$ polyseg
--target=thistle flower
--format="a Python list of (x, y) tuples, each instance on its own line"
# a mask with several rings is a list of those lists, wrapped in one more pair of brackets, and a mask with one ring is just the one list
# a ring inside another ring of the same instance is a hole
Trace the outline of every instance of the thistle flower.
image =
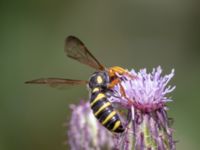
[(71, 105), (70, 107), (72, 111), (71, 120), (70, 118), (68, 133), (68, 141), (71, 150), (95, 150), (108, 149), (112, 149), (114, 145), (112, 134), (105, 129), (96, 119), (93, 114), (90, 107), (89, 102), (85, 103), (86, 102), (82, 102), (78, 105)]
[(158, 69), (153, 69), (152, 73), (147, 73), (146, 69), (142, 69), (137, 74), (133, 69), (129, 72), (131, 75), (136, 76), (136, 79), (130, 79), (130, 77), (124, 76), (119, 76), (122, 80), (122, 85), (127, 96), (123, 96), (120, 91), (120, 85), (115, 86), (114, 90), (116, 94), (109, 99), (113, 103), (117, 103), (121, 105), (125, 108), (131, 110), (132, 117), (128, 124), (127, 129), (123, 135), (116, 136), (115, 143), (116, 149), (120, 149), (126, 150), (130, 149), (143, 150), (175, 150), (175, 144), (173, 140), (172, 135), (173, 130), (170, 127), (169, 119), (168, 119), (166, 110), (167, 110), (166, 102), (173, 101), (165, 95), (171, 92), (176, 88), (170, 86), (166, 87), (168, 83), (174, 75), (174, 69), (169, 75), (161, 76), (162, 71), (161, 67), (156, 68)]

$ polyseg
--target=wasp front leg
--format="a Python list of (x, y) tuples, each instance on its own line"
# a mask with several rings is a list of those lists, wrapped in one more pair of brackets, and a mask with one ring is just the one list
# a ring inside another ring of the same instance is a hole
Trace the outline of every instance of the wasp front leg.
[(126, 94), (124, 89), (121, 83), (121, 80), (118, 78), (114, 79), (108, 86), (109, 89), (112, 89), (115, 85), (119, 84), (120, 88), (120, 92), (122, 96), (126, 98)]
[(116, 85), (120, 83), (122, 81), (118, 78), (117, 78), (113, 80), (109, 83), (108, 88), (111, 89)]

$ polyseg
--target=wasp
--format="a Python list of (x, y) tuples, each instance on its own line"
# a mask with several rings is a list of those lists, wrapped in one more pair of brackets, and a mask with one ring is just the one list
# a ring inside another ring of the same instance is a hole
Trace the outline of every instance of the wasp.
[(68, 57), (78, 61), (95, 69), (96, 70), (91, 76), (88, 80), (78, 80), (58, 78), (41, 78), (33, 80), (27, 81), (24, 83), (37, 84), (46, 84), (51, 86), (68, 85), (87, 85), (89, 89), (90, 105), (94, 115), (102, 125), (108, 129), (108, 130), (116, 133), (120, 133), (124, 132), (125, 128), (125, 126), (123, 125), (119, 115), (112, 105), (110, 101), (108, 99), (109, 97), (112, 93), (112, 89), (115, 85), (119, 84), (120, 86), (120, 91), (122, 95), (122, 96), (126, 97), (123, 86), (119, 83), (121, 83), (121, 78), (120, 80), (119, 75), (126, 75), (131, 77), (131, 76), (128, 72), (128, 71), (118, 66), (107, 68), (98, 61), (88, 49), (82, 41), (78, 38), (74, 36), (68, 36), (65, 41), (65, 47), (64, 49)]

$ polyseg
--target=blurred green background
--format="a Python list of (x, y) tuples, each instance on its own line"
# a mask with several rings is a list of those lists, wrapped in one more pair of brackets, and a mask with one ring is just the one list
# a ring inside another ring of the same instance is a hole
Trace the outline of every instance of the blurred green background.
[(175, 102), (169, 103), (169, 115), (175, 119), (173, 127), (175, 130), (175, 139), (179, 141), (177, 145), (178, 150), (198, 149), (200, 145), (199, 139), (200, 111), (200, 85), (200, 70), (199, 66), (200, 60), (200, 15), (199, 2), (194, 0), (168, 0), (164, 1), (156, 0), (144, 0), (136, 1), (132, 0), (120, 1), (115, 0), (105, 1), (101, 1), (83, 0), (85, 1), (69, 0), (58, 1), (52, 0), (22, 0), (16, 1), (12, 0), (10, 1), (0, 1), (0, 78), (0, 115), (1, 119), (0, 124), (0, 150), (65, 150), (67, 146), (63, 144), (66, 140), (66, 127), (62, 126), (66, 122), (70, 112), (68, 107), (70, 103), (77, 103), (82, 99), (87, 99), (88, 93), (85, 87), (76, 87), (63, 90), (59, 90), (43, 86), (25, 85), (23, 81), (41, 77), (58, 77), (82, 79), (87, 79), (94, 70), (77, 62), (67, 58), (63, 50), (65, 37), (69, 35), (75, 35), (85, 42), (94, 55), (107, 66), (119, 65), (129, 69), (133, 68), (137, 70), (146, 67), (150, 72), (153, 67), (160, 65), (164, 68), (164, 73), (169, 73), (173, 67), (176, 69), (176, 74), (170, 84), (178, 86), (171, 95)]

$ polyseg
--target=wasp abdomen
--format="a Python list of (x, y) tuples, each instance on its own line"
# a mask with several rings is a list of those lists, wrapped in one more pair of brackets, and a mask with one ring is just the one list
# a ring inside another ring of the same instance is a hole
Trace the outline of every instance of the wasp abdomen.
[(92, 109), (95, 116), (103, 126), (104, 126), (109, 130), (113, 132), (121, 133), (122, 132), (125, 130), (116, 111), (113, 108), (111, 104), (108, 100), (106, 94), (106, 92), (104, 92), (98, 88), (94, 88), (91, 93), (90, 101), (91, 109)]

